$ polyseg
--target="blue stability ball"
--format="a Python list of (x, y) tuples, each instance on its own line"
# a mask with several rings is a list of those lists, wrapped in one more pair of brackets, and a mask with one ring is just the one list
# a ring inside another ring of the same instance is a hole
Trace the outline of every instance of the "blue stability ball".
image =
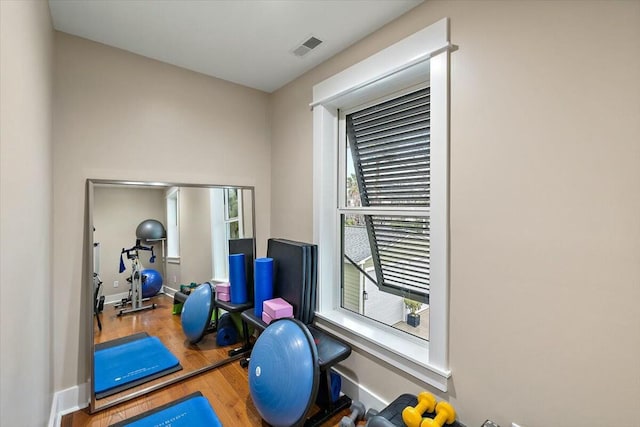
[(270, 324), (258, 338), (252, 351), (249, 366), (249, 381), (250, 393), (255, 406), (262, 417), (267, 423), (275, 427), (284, 427), (298, 425), (304, 418), (316, 398), (319, 380), (317, 352), (313, 339), (307, 328), (299, 321), (291, 319), (283, 319)]
[(145, 269), (141, 271), (142, 279), (142, 294), (143, 298), (149, 298), (157, 294), (161, 290), (163, 283), (163, 279), (161, 274), (157, 270), (151, 269)]
[(194, 344), (201, 340), (205, 333), (210, 323), (213, 310), (212, 298), (213, 294), (213, 290), (211, 284), (205, 283), (200, 285), (194, 290), (189, 295), (184, 303), (181, 315), (181, 322), (183, 331), (188, 340)]
[(152, 219), (147, 219), (139, 224), (136, 229), (136, 237), (139, 239), (150, 240), (166, 238), (166, 231), (162, 223), (156, 220)]

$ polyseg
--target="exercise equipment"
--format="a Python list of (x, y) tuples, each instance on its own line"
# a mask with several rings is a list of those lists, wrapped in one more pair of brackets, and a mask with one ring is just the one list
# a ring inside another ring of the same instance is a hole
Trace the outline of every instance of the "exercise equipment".
[(452, 405), (445, 401), (441, 401), (437, 403), (435, 410), (437, 415), (433, 418), (425, 418), (420, 425), (420, 427), (442, 427), (446, 424), (449, 425), (454, 423), (456, 419), (456, 414), (455, 410)]
[(308, 412), (315, 400), (319, 384), (319, 372), (318, 355), (313, 337), (306, 327), (301, 322), (291, 319), (283, 319), (274, 323), (264, 330), (254, 345), (249, 365), (249, 382), (250, 394), (256, 408), (264, 420), (274, 427), (302, 426)]
[(103, 283), (100, 278), (98, 273), (93, 272), (94, 296), (94, 314), (96, 318), (98, 327), (101, 332), (102, 330), (102, 325), (100, 317), (100, 312), (102, 312), (104, 305), (105, 297), (104, 295), (100, 295), (101, 291), (101, 286)]
[[(131, 260), (132, 270), (132, 275), (126, 280), (131, 283), (128, 297), (123, 299), (120, 303), (113, 305), (116, 309), (121, 308), (118, 314), (118, 316), (143, 310), (152, 309), (156, 309), (156, 303), (144, 306), (143, 302), (149, 299), (143, 296), (143, 284), (142, 266), (139, 260), (139, 251), (151, 251), (150, 263), (155, 263), (154, 247), (143, 246), (140, 239), (136, 239), (136, 244), (132, 247), (128, 249), (123, 248), (120, 257), (120, 264), (119, 273), (123, 273), (126, 269), (122, 255), (126, 255), (127, 259)], [(123, 309), (130, 304), (131, 309)]]
[[(104, 306), (105, 296), (101, 294), (101, 286), (103, 283), (100, 278), (100, 242), (93, 242), (93, 281), (94, 299), (93, 308), (99, 331), (102, 331), (102, 323), (100, 317), (100, 312), (102, 312)], [(95, 233), (95, 226), (93, 230)]]
[(191, 344), (195, 344), (201, 340), (206, 334), (212, 330), (211, 320), (214, 308), (214, 293), (213, 284), (206, 282), (194, 289), (184, 301), (181, 316), (181, 323), (183, 331)]
[(232, 319), (231, 314), (225, 313), (217, 320), (216, 329), (216, 344), (219, 346), (226, 346), (234, 344), (238, 342), (238, 333), (235, 324)]
[(365, 407), (361, 402), (357, 401), (353, 401), (350, 408), (351, 414), (342, 418), (340, 422), (339, 427), (355, 427), (356, 423), (364, 418), (365, 411)]
[(230, 254), (228, 258), (229, 260), (229, 270), (230, 292), (230, 299), (233, 304), (242, 304), (247, 303), (248, 299), (247, 294), (247, 286), (245, 262), (245, 254)]
[[(423, 394), (419, 402), (418, 398), (414, 395), (410, 394), (402, 394), (386, 407), (377, 413), (373, 411), (369, 410), (365, 419), (367, 420), (366, 427), (406, 427), (407, 425), (403, 419), (403, 411), (408, 407), (412, 407), (420, 412), (421, 408), (417, 408), (420, 402), (427, 403), (429, 406), (433, 404), (431, 398)], [(422, 414), (418, 426), (421, 427), (426, 427), (427, 423), (432, 422), (431, 418), (437, 417), (437, 405), (443, 403), (440, 410), (442, 418), (444, 415), (443, 409), (448, 405), (446, 402), (441, 402), (435, 405), (435, 412), (427, 412)], [(455, 420), (455, 415), (450, 427), (464, 427), (464, 425)], [(440, 426), (437, 424), (431, 424), (434, 426)]]
[(103, 343), (96, 344), (94, 355), (94, 380), (93, 385), (97, 400), (182, 369), (178, 360), (157, 337), (152, 337), (145, 333), (139, 333)]
[(407, 406), (402, 412), (402, 418), (405, 424), (409, 427), (420, 427), (423, 419), (423, 414), (426, 412), (433, 412), (436, 407), (436, 398), (431, 393), (423, 392), (417, 396), (418, 402), (416, 406)]
[(112, 425), (109, 427), (153, 427), (160, 426), (183, 427), (203, 426), (214, 427), (222, 427), (222, 424), (206, 398), (200, 392), (196, 392), (182, 398), (146, 412), (139, 415)]
[[(320, 380), (315, 402), (320, 409), (305, 421), (305, 426), (320, 426), (339, 412), (351, 405), (351, 399), (339, 391), (339, 382), (332, 378), (331, 367), (347, 358), (351, 353), (351, 347), (313, 326), (312, 323), (315, 312), (315, 290), (317, 286), (317, 277), (314, 273), (317, 269), (317, 246), (310, 244), (279, 239), (269, 239), (267, 247), (267, 257), (274, 259), (274, 287), (273, 296), (281, 298), (290, 303), (293, 308), (294, 318), (301, 322), (312, 336), (318, 356), (318, 365), (320, 372)], [(244, 323), (254, 326), (259, 332), (283, 322), (292, 322), (288, 319), (277, 320), (268, 326), (262, 319), (257, 317), (253, 309), (247, 309), (241, 314)], [(295, 362), (284, 359), (280, 364), (287, 366)], [(254, 359), (252, 354), (249, 364)]]
[(254, 312), (257, 317), (262, 317), (263, 302), (273, 298), (273, 285), (274, 263), (272, 258), (259, 258), (255, 260), (255, 272), (254, 295)]
[(163, 281), (162, 275), (157, 270), (148, 268), (141, 271), (142, 278), (142, 298), (148, 298), (154, 296), (162, 289)]
[[(246, 283), (253, 284), (254, 280), (255, 238), (242, 238), (240, 239), (230, 239), (228, 243), (228, 254), (244, 254), (244, 266)], [(246, 310), (252, 309), (254, 305), (254, 286), (247, 286), (246, 291), (247, 292), (246, 301), (242, 303), (235, 303), (232, 301), (223, 301), (217, 297), (215, 301), (215, 311), (214, 318), (217, 318), (220, 309), (237, 316)], [(242, 321), (240, 327), (244, 341), (242, 346), (229, 350), (227, 354), (231, 357), (245, 354), (252, 349), (249, 330), (247, 323)]]
[(162, 223), (156, 220), (152, 219), (148, 219), (143, 221), (137, 226), (136, 231), (136, 237), (139, 239), (143, 239), (146, 241), (154, 240), (158, 240), (166, 238), (166, 231)]

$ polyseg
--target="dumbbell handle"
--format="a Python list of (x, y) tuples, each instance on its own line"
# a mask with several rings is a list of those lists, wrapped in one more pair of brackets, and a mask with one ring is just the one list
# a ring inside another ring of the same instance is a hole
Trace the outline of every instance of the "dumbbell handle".
[(425, 412), (432, 412), (435, 408), (436, 400), (434, 396), (427, 392), (423, 392), (418, 395), (418, 404), (414, 407), (407, 406), (402, 412), (402, 418), (405, 424), (410, 427), (419, 427), (422, 421), (422, 414)]
[(449, 403), (445, 402), (439, 402), (436, 408), (436, 415), (433, 419), (429, 418), (425, 418), (419, 427), (441, 427), (447, 424), (452, 424), (455, 420), (456, 415), (453, 407)]

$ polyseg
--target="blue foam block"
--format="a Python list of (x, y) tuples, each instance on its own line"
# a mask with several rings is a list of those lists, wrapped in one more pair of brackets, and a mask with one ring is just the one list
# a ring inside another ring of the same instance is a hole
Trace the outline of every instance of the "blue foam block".
[(126, 422), (121, 426), (140, 427), (153, 427), (160, 426), (183, 427), (196, 427), (200, 426), (215, 427), (222, 427), (222, 425), (206, 398), (201, 395), (196, 397), (192, 397), (164, 407), (138, 419), (135, 419), (130, 422)]
[(157, 337), (147, 337), (94, 352), (94, 392), (99, 393), (142, 379), (179, 365), (179, 361), (162, 343)]

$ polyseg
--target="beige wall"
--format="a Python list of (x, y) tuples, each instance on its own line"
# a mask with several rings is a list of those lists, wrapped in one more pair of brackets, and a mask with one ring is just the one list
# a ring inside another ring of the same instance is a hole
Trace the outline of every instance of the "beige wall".
[[(272, 120), (272, 205), (271, 230), (273, 235), (306, 240), (312, 239), (312, 115), (309, 109), (312, 85), (445, 16), (451, 18), (451, 40), (461, 48), (451, 56), (451, 245), (450, 362), (453, 375), (446, 398), (454, 402), (465, 425), (478, 426), (488, 417), (507, 427), (513, 421), (526, 426), (634, 426), (638, 424), (637, 403), (640, 399), (640, 16), (640, 1), (565, 2), (513, 1), (429, 1), (273, 94), (270, 100)], [(356, 353), (345, 362), (363, 386), (389, 401), (401, 393), (430, 389), (380, 362)]]
[[(211, 219), (211, 214), (209, 189), (182, 187), (180, 191), (180, 269), (181, 283), (188, 284), (192, 282), (199, 284), (212, 279)], [(180, 290), (175, 285), (171, 287)]]
[(61, 33), (56, 33), (56, 57), (54, 73), (54, 123), (53, 132), (54, 180), (54, 261), (52, 307), (65, 307), (54, 312), (53, 325), (54, 388), (58, 390), (86, 382), (89, 374), (85, 357), (87, 310), (80, 310), (81, 298), (86, 298), (82, 285), (84, 194), (85, 179), (93, 178), (249, 185), (256, 187), (256, 226), (259, 242), (266, 242), (270, 221), (270, 144), (266, 94)]
[[(123, 254), (123, 259), (126, 269), (123, 273), (119, 272), (120, 255), (123, 248), (130, 248), (136, 244), (136, 228), (143, 221), (147, 219), (154, 219), (166, 224), (165, 189), (142, 188), (104, 187), (94, 186), (93, 223), (95, 228), (94, 241), (100, 243), (100, 276), (103, 283), (102, 292), (109, 301), (108, 295), (127, 293), (131, 285), (125, 280), (132, 275), (131, 262)], [(157, 270), (164, 276), (162, 261), (162, 250), (160, 242), (153, 244), (156, 261), (153, 265), (149, 262), (151, 251), (139, 251), (139, 258), (143, 268), (151, 268)], [(119, 285), (116, 289), (113, 285), (114, 281), (118, 281)], [(146, 242), (141, 243), (146, 246), (151, 246)]]
[(51, 311), (56, 309), (51, 303), (51, 280), (52, 170), (51, 137), (52, 111), (51, 107), (52, 77), (53, 33), (47, 2), (34, 1), (0, 1), (0, 308), (0, 424), (10, 426), (33, 426), (46, 424), (51, 403), (52, 391)]

